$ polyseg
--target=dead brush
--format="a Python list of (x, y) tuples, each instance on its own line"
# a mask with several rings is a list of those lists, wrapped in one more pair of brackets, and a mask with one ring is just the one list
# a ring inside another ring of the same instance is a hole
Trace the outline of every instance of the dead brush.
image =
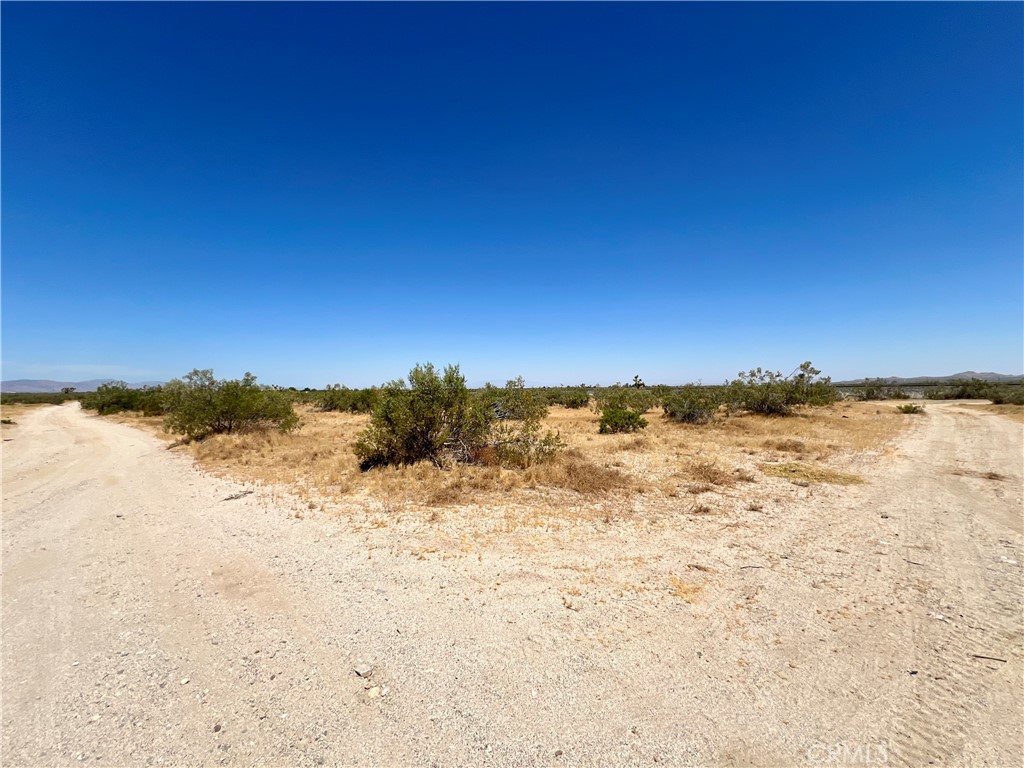
[(793, 453), (803, 453), (807, 451), (807, 446), (805, 442), (801, 440), (789, 438), (790, 439), (769, 439), (764, 442), (764, 447), (768, 449), (772, 449), (784, 452)]
[(578, 449), (569, 449), (553, 461), (530, 468), (526, 473), (536, 484), (570, 490), (583, 495), (595, 495), (604, 494), (614, 490), (635, 488), (635, 482), (625, 474), (613, 468), (600, 466), (588, 461)]
[(699, 516), (710, 516), (718, 514), (717, 510), (708, 504), (700, 503), (696, 503), (688, 509), (689, 514)]
[(737, 479), (733, 474), (723, 469), (713, 462), (709, 461), (697, 461), (690, 464), (687, 470), (687, 474), (693, 479), (699, 483), (704, 485), (721, 486), (728, 486), (734, 484)]

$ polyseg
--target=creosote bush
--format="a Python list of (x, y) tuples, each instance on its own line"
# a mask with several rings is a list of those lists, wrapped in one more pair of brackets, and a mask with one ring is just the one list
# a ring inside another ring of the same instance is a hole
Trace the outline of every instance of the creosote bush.
[(163, 402), (166, 410), (165, 427), (170, 432), (184, 435), (191, 439), (205, 437), (212, 434), (250, 431), (275, 428), (284, 433), (293, 429), (300, 424), (288, 394), (281, 390), (257, 385), (255, 376), (247, 372), (241, 380), (216, 380), (211, 369), (195, 369), (183, 378), (174, 380), (165, 385)]
[(909, 396), (902, 386), (897, 384), (889, 384), (883, 379), (878, 378), (874, 379), (865, 380), (861, 388), (854, 391), (854, 397), (859, 400), (867, 401), (895, 399), (896, 400), (902, 400), (909, 399)]
[(707, 423), (713, 420), (723, 402), (723, 398), (719, 389), (705, 388), (690, 385), (686, 385), (678, 391), (664, 395), (662, 402), (662, 407), (665, 415), (673, 420), (685, 423), (698, 424)]
[(131, 388), (125, 381), (112, 381), (101, 385), (93, 392), (84, 394), (81, 398), (82, 406), (87, 409), (96, 410), (99, 415), (108, 415), (128, 411), (140, 411), (147, 416), (159, 416), (165, 413), (163, 388), (161, 386), (138, 388)]
[(800, 365), (796, 374), (785, 378), (780, 372), (765, 371), (760, 368), (738, 374), (738, 378), (729, 383), (727, 396), (729, 408), (768, 415), (790, 415), (796, 405), (829, 405), (839, 400), (841, 396), (828, 377), (818, 378), (821, 372), (808, 361)]
[(590, 391), (588, 387), (582, 385), (575, 387), (552, 387), (541, 390), (543, 397), (549, 405), (559, 405), (571, 409), (586, 408), (590, 403)]
[(646, 428), (649, 422), (642, 416), (655, 402), (655, 395), (645, 388), (628, 386), (618, 386), (601, 389), (597, 395), (597, 407), (600, 413), (599, 430), (600, 434), (635, 432)]
[(364, 471), (383, 465), (408, 465), (427, 460), (439, 467), (455, 462), (482, 462), (524, 467), (550, 459), (563, 447), (559, 436), (549, 432), (541, 434), (540, 422), (548, 407), (534, 392), (527, 390), (521, 378), (509, 381), (504, 389), (488, 386), (474, 396), (469, 391), (457, 366), (449, 366), (439, 375), (432, 364), (414, 366), (406, 381), (399, 379), (385, 384), (379, 391), (369, 427), (359, 435), (354, 450)]
[(350, 389), (338, 384), (327, 386), (315, 403), (316, 410), (327, 412), (331, 411), (357, 413), (371, 413), (378, 395), (376, 388), (362, 389)]
[(988, 396), (993, 404), (1005, 404), (1024, 405), (1024, 386), (1019, 385), (1015, 386), (995, 386), (990, 388)]

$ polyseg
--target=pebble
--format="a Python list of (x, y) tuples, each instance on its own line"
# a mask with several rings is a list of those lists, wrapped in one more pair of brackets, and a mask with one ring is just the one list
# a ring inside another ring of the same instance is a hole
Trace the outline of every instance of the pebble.
[(180, 680), (180, 684), (182, 685), (186, 685), (190, 682), (190, 678), (186, 677)]
[(373, 672), (373, 667), (368, 664), (364, 663), (359, 663), (352, 669), (356, 674), (361, 677), (366, 678), (371, 676)]
[(213, 726), (213, 732), (217, 733), (221, 731), (222, 727), (222, 725), (218, 723)]
[(372, 699), (376, 698), (380, 696), (381, 691), (380, 687), (375, 686), (370, 688), (367, 694), (368, 698)]

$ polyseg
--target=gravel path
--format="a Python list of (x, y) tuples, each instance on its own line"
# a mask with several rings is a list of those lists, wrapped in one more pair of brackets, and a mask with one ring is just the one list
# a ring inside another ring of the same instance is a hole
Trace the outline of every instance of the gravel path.
[[(893, 455), (855, 466), (870, 482), (851, 488), (813, 487), (778, 514), (751, 512), (748, 519), (667, 526), (643, 538), (621, 526), (531, 552), (498, 543), (463, 555), (429, 554), (424, 524), (400, 521), (377, 528), (321, 515), (296, 520), (297, 500), (206, 475), (141, 431), (86, 415), (74, 404), (26, 413), (3, 446), (2, 765), (651, 765), (807, 765), (844, 763), (1022, 765), (1023, 660), (1022, 493), (1024, 486), (1024, 426), (996, 415), (931, 402)], [(700, 577), (698, 599), (653, 590), (620, 599), (595, 589), (569, 599), (558, 579), (576, 559), (597, 562), (628, 546), (668, 570)]]

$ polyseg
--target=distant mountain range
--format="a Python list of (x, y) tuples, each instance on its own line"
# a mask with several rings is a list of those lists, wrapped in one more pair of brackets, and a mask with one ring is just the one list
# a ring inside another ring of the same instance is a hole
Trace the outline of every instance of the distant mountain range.
[[(0, 392), (9, 393), (60, 393), (64, 387), (74, 387), (76, 392), (89, 392), (94, 391), (101, 385), (113, 380), (109, 378), (72, 382), (37, 379), (21, 379), (4, 381), (0, 382)], [(128, 384), (133, 388), (141, 388), (147, 386), (154, 386), (165, 382), (149, 381)]]
[[(1024, 380), (1024, 374), (1013, 375), (988, 372), (965, 371), (945, 376), (923, 376), (906, 378), (896, 377), (879, 377), (881, 381), (887, 384), (902, 385), (940, 384), (952, 381), (976, 379), (988, 382), (1016, 382)], [(833, 382), (838, 386), (854, 386), (861, 385), (868, 381), (876, 381), (873, 377), (837, 382)]]

